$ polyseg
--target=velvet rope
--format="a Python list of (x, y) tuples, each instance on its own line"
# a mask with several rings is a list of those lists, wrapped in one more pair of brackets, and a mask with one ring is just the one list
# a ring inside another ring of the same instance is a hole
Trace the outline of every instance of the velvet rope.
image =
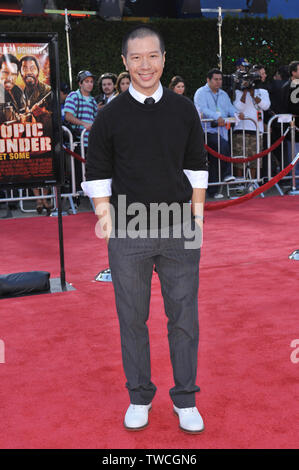
[(78, 154), (74, 152), (67, 148), (68, 147), (63, 146), (63, 149), (69, 154), (78, 160), (83, 163), (87, 163), (85, 162), (87, 161)]
[[(290, 172), (294, 165), (291, 162), (287, 167), (274, 177), (268, 182), (255, 190), (254, 191), (236, 199), (222, 202), (214, 203), (205, 203), (205, 210), (216, 210), (224, 208), (231, 205), (236, 205), (244, 202), (251, 199), (256, 196), (269, 189), (281, 179)], [(63, 146), (63, 148), (67, 153), (71, 155), (78, 160), (84, 163), (87, 161), (78, 154)], [(283, 140), (284, 136), (280, 139)]]
[[(235, 163), (245, 163), (249, 161), (252, 161), (258, 158), (260, 158), (271, 152), (278, 147), (285, 138), (285, 135), (282, 135), (270, 148), (263, 151), (258, 154), (245, 158), (233, 158), (225, 156), (222, 154), (220, 154), (205, 144), (204, 145), (207, 151), (214, 156), (225, 161)], [(63, 148), (67, 153), (71, 155), (78, 160), (86, 164), (86, 160), (84, 159), (78, 154), (63, 146)]]
[(217, 152), (216, 151), (205, 144), (204, 145), (206, 150), (213, 156), (225, 161), (233, 163), (244, 163), (255, 160), (264, 156), (271, 152), (279, 146), (285, 138), (285, 135), (282, 135), (271, 147), (259, 153), (249, 157), (245, 158), (234, 158), (226, 156)]
[(215, 203), (205, 203), (205, 210), (216, 210), (224, 208), (228, 206), (240, 204), (249, 200), (259, 195), (263, 192), (269, 189), (273, 186), (291, 171), (294, 165), (295, 164), (291, 163), (289, 165), (269, 181), (263, 185), (254, 190), (254, 191), (247, 194), (236, 199)]

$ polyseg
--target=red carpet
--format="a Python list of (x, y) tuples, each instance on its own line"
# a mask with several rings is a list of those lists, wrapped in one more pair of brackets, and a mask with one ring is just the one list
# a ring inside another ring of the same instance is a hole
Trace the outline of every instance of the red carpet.
[[(66, 278), (77, 289), (72, 292), (31, 296), (0, 301), (0, 339), (5, 342), (5, 363), (0, 365), (0, 448), (156, 448), (164, 449), (179, 448), (298, 448), (298, 428), (299, 416), (298, 399), (299, 365), (290, 361), (292, 340), (299, 338), (298, 307), (299, 302), (298, 285), (299, 261), (288, 260), (288, 255), (299, 246), (299, 201), (297, 197), (269, 197), (248, 202), (244, 205), (207, 213), (201, 264), (200, 307), (200, 341), (198, 383), (202, 387), (196, 401), (207, 426), (202, 435), (189, 435), (179, 431), (177, 418), (173, 413), (168, 391), (173, 385), (167, 342), (166, 325), (158, 279), (154, 274), (149, 326), (151, 342), (153, 380), (158, 388), (150, 416), (150, 426), (142, 432), (130, 433), (123, 428), (122, 421), (129, 402), (121, 362), (119, 332), (115, 309), (112, 284), (93, 282), (94, 275), (108, 266), (105, 243), (94, 236), (95, 216), (90, 212), (64, 218)], [(49, 270), (52, 278), (59, 277), (59, 259), (57, 218), (40, 217), (1, 221), (1, 273), (35, 270)]]

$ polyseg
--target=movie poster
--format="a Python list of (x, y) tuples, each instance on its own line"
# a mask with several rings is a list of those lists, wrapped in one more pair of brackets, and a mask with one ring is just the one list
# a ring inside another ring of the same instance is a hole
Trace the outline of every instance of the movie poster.
[(53, 122), (57, 113), (55, 95), (56, 91), (51, 85), (51, 76), (54, 72), (51, 68), (49, 42), (8, 42), (0, 42), (0, 183), (19, 184), (29, 184), (57, 181), (57, 165), (55, 165), (55, 144)]

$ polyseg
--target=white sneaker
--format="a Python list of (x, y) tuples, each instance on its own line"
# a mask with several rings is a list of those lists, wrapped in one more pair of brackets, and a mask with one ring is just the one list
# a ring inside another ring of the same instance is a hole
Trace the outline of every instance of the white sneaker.
[(175, 414), (177, 414), (179, 418), (179, 427), (184, 431), (190, 433), (201, 433), (204, 429), (204, 425), (203, 420), (201, 416), (196, 407), (184, 408), (177, 408), (175, 405), (173, 406)]
[(235, 181), (236, 177), (235, 179), (235, 176), (231, 175), (229, 175), (224, 178), (224, 182), (231, 182)]
[(126, 429), (131, 430), (140, 430), (145, 428), (148, 424), (148, 413), (152, 407), (151, 403), (148, 405), (138, 405), (130, 404), (127, 410), (124, 420), (124, 425)]
[(213, 197), (215, 199), (220, 199), (224, 198), (224, 195), (221, 193), (215, 193)]

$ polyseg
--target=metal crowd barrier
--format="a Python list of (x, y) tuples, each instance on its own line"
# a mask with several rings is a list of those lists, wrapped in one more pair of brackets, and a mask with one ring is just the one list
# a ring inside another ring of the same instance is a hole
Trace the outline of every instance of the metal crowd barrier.
[[(250, 185), (256, 189), (263, 180), (261, 176), (261, 166), (260, 159), (257, 159), (257, 167), (256, 178), (251, 178), (250, 163), (243, 163), (243, 178), (238, 177), (233, 181), (226, 182), (222, 176), (221, 171), (221, 160), (218, 158), (218, 180), (214, 182), (209, 183), (209, 186), (220, 186), (220, 192), (224, 186), (226, 186), (227, 196), (231, 197), (230, 192), (243, 185), (244, 189)], [(285, 158), (285, 154), (283, 142), (280, 144), (281, 156), (280, 169), (284, 169), (295, 156), (295, 133), (299, 131), (295, 125), (294, 116), (287, 114), (279, 114), (272, 117), (267, 124), (267, 147), (271, 147), (272, 124), (277, 121), (280, 123), (280, 136), (284, 135), (284, 130), (283, 126), (286, 122), (290, 124), (292, 157)], [(24, 201), (30, 200), (34, 200), (42, 198), (53, 199), (53, 208), (57, 209), (57, 201), (56, 188), (52, 187), (52, 194), (36, 196), (29, 194), (29, 189), (5, 190), (6, 198), (0, 198), (0, 203), (19, 202), (20, 208), (22, 212), (35, 212), (35, 209), (24, 209)], [(60, 197), (68, 198), (71, 207), (70, 211), (74, 214), (78, 213), (72, 198), (84, 195), (83, 190), (76, 190), (75, 157), (68, 155), (70, 159), (70, 192), (62, 193)], [(81, 157), (85, 159), (84, 137), (87, 130), (82, 130), (79, 141), (74, 141), (71, 131), (67, 127), (62, 126), (63, 131), (68, 140), (66, 144), (74, 153), (79, 146), (81, 153)], [(246, 158), (245, 130), (243, 130), (243, 155), (233, 155), (233, 144), (234, 134), (232, 124), (236, 122), (236, 118), (228, 118), (224, 120), (229, 127), (228, 131), (231, 155), (227, 155), (233, 158)], [(260, 135), (262, 135), (259, 131), (258, 122), (251, 118), (245, 116), (245, 120), (250, 120), (255, 124), (256, 132), (256, 153), (260, 153)], [(292, 172), (292, 176), (287, 176), (282, 179), (285, 180), (292, 179), (292, 187), (295, 195), (296, 192), (295, 179), (299, 177), (295, 175), (295, 167)], [(207, 123), (214, 120), (202, 118), (201, 121), (203, 126), (205, 137), (205, 142), (207, 145), (207, 136), (208, 132)], [(268, 171), (267, 177), (269, 181), (272, 177), (271, 152), (268, 155)], [(85, 163), (81, 162), (82, 181), (85, 181)], [(220, 153), (220, 127), (217, 128), (218, 142), (218, 153)], [(275, 185), (280, 195), (284, 195), (280, 187), (278, 184)], [(231, 162), (231, 173), (233, 176), (234, 166)], [(19, 194), (18, 198), (14, 194), (17, 190)], [(91, 205), (94, 211), (94, 205), (90, 198)], [(263, 192), (260, 196), (264, 197)]]
[[(289, 156), (289, 144), (287, 150), (287, 156), (285, 153), (284, 140), (280, 145), (280, 161), (278, 162), (281, 170), (285, 168), (296, 156), (295, 144), (296, 140), (296, 132), (299, 132), (299, 130), (295, 125), (294, 116), (290, 114), (277, 114), (272, 117), (268, 122), (267, 127), (267, 147), (271, 147), (272, 124), (280, 124), (280, 136), (285, 135), (290, 131), (290, 141), (291, 153)], [(281, 181), (286, 181), (291, 180), (292, 186), (292, 194), (299, 194), (298, 189), (296, 192), (296, 177), (298, 180), (299, 177), (295, 175), (295, 166), (292, 171), (292, 176), (288, 175), (284, 177)], [(268, 181), (275, 175), (272, 175), (272, 166), (271, 164), (272, 154), (271, 151), (268, 155)], [(277, 182), (275, 186), (280, 195), (284, 195), (283, 191), (282, 191), (280, 186)], [(290, 127), (285, 131), (284, 128), (284, 124), (289, 124)]]
[[(85, 134), (87, 131), (88, 130), (84, 129), (81, 134), (80, 138), (80, 142), (81, 156), (82, 158), (86, 159), (85, 151), (84, 140)], [(82, 181), (86, 181), (85, 174), (85, 163), (82, 162)], [(83, 194), (83, 191), (82, 192)]]
[[(243, 177), (235, 177), (235, 181), (225, 182), (221, 170), (221, 160), (218, 158), (218, 181), (213, 182), (209, 182), (209, 186), (220, 186), (220, 191), (222, 191), (223, 186), (226, 186), (227, 196), (231, 198), (230, 192), (235, 189), (236, 190), (242, 187), (245, 189), (251, 185), (255, 190), (263, 180), (261, 176), (261, 164), (260, 159), (257, 159), (257, 167), (256, 178), (252, 178), (250, 167), (250, 163), (243, 163)], [(232, 124), (236, 123), (236, 118), (231, 117), (223, 119), (229, 127), (228, 132), (229, 136), (230, 154), (228, 157), (235, 158), (247, 158), (245, 135), (245, 130), (242, 131), (243, 141), (243, 155), (233, 155), (233, 144), (234, 134)], [(249, 120), (254, 123), (256, 131), (256, 153), (260, 153), (260, 136), (262, 135), (259, 130), (258, 122), (252, 118), (244, 116), (244, 120)], [(207, 123), (215, 120), (211, 119), (207, 119), (203, 118), (201, 121), (205, 136), (205, 142), (207, 145), (208, 131)], [(220, 127), (217, 127), (218, 145), (217, 152), (220, 153)], [(231, 173), (233, 176), (234, 164), (231, 162)], [(263, 192), (260, 197), (264, 197)]]
[[(67, 194), (63, 193), (61, 197), (68, 197), (71, 199), (70, 202), (73, 214), (77, 213), (76, 209), (72, 206), (71, 201), (73, 197), (83, 196), (84, 194), (83, 189), (76, 190), (76, 184), (75, 161), (75, 157), (69, 155), (71, 163), (71, 193)], [(74, 153), (80, 146), (80, 154), (83, 159), (86, 159), (85, 152), (84, 139), (87, 129), (83, 129), (80, 135), (80, 139), (75, 141), (74, 142), (73, 136), (70, 130), (64, 126), (61, 127), (67, 133), (69, 140), (69, 147)], [(81, 161), (81, 176), (80, 181), (86, 181), (85, 174), (85, 163)], [(93, 210), (95, 210), (94, 205), (92, 199), (89, 198), (89, 200)]]
[[(29, 209), (24, 207), (24, 201), (33, 201), (39, 199), (53, 199), (53, 210), (52, 215), (56, 215), (57, 211), (57, 195), (55, 186), (51, 186), (51, 194), (44, 195), (44, 189), (40, 187), (41, 195), (37, 196), (30, 194), (30, 188), (22, 188), (7, 190), (4, 191), (5, 197), (0, 199), (0, 203), (7, 203), (7, 214), (9, 215), (11, 211), (9, 210), (8, 203), (13, 202), (18, 202), (20, 209), (23, 213), (34, 213), (37, 209)], [(70, 159), (70, 192), (61, 192), (61, 197), (69, 199), (70, 207), (70, 212), (77, 215), (77, 210), (73, 198), (81, 196), (84, 194), (82, 190), (76, 190), (75, 159), (69, 155), (66, 157)], [(71, 131), (67, 127), (63, 126), (64, 136), (67, 136), (68, 142), (64, 142), (74, 153), (79, 146), (81, 150), (81, 156), (85, 159), (84, 137), (86, 129), (83, 130), (78, 141), (74, 141)], [(85, 181), (85, 164), (82, 162), (82, 181)], [(89, 200), (93, 209), (94, 207), (92, 200)], [(17, 191), (19, 196), (14, 195)]]

